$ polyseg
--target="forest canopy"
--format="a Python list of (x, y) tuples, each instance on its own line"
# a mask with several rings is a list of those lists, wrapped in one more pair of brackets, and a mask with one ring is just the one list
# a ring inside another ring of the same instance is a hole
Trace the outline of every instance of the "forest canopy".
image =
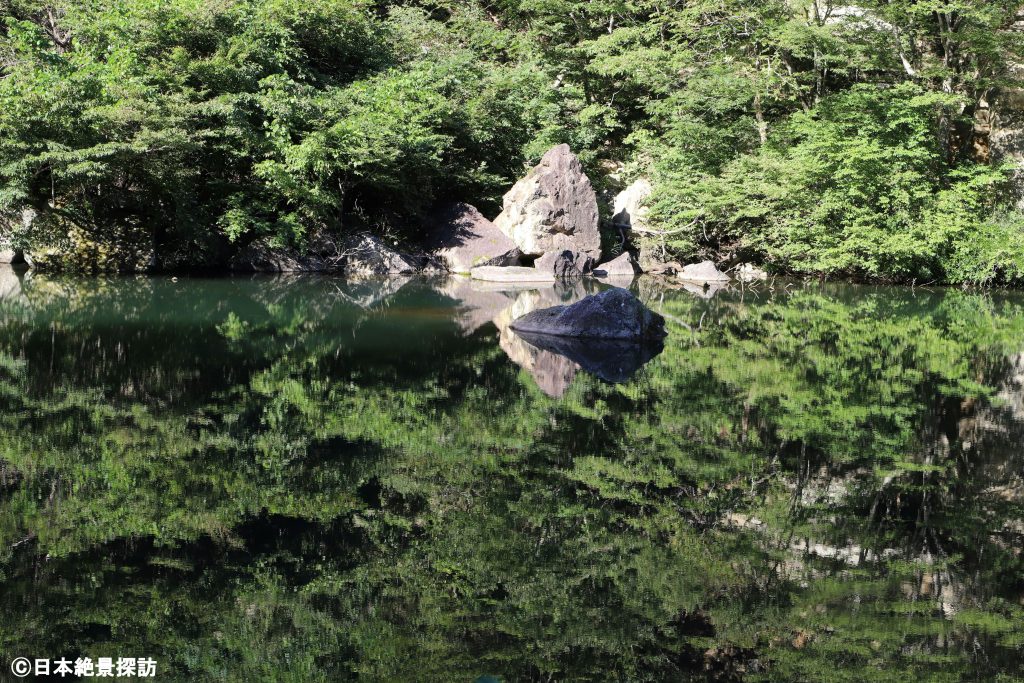
[[(669, 258), (761, 261), (775, 272), (897, 281), (1017, 283), (1024, 278), (1024, 219), (1017, 207), (1012, 133), (1024, 34), (1015, 30), (1019, 3), (1002, 0), (869, 0), (853, 6), (818, 0), (528, 0), (405, 2), (348, 0), (87, 0), (81, 2), (0, 0), (0, 225), (17, 246), (61, 244), (74, 234), (97, 254), (138, 243), (152, 244), (163, 269), (218, 263), (256, 238), (301, 250), (317, 237), (367, 231), (413, 242), (423, 235), (423, 216), (439, 200), (471, 201), (493, 216), (506, 188), (553, 144), (569, 143), (606, 199), (633, 179), (647, 176), (654, 185), (650, 231), (643, 236)], [(18, 219), (27, 207), (40, 214), (29, 226)]]

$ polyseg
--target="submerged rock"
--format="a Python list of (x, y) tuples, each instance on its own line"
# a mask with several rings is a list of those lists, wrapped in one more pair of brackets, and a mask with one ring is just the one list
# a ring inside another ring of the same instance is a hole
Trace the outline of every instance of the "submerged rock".
[(664, 318), (650, 310), (625, 289), (614, 288), (594, 295), (568, 306), (558, 306), (532, 312), (512, 322), (511, 328), (518, 333), (539, 334), (577, 338), (628, 340), (661, 339), (666, 336)]
[(700, 263), (685, 266), (678, 274), (678, 279), (687, 282), (694, 283), (700, 285), (707, 285), (728, 283), (730, 280), (729, 276), (719, 271), (712, 261), (705, 261)]
[(468, 274), (474, 268), (484, 266), (514, 266), (519, 264), (521, 253), (515, 242), (501, 231), (495, 224), (488, 220), (473, 206), (463, 203), (447, 205), (435, 215), (433, 233), (426, 246), (451, 273)]
[(470, 276), (474, 279), (494, 282), (515, 283), (551, 283), (555, 281), (554, 272), (546, 272), (533, 267), (494, 267), (488, 266), (473, 269)]
[(538, 166), (533, 169), (504, 196), (504, 210), (495, 220), (495, 225), (506, 235), (511, 238), (525, 255), (538, 257), (550, 252), (560, 253), (564, 249), (582, 252), (595, 262), (600, 260), (599, 214), (596, 194), (578, 159), (567, 145), (559, 145), (546, 153)]

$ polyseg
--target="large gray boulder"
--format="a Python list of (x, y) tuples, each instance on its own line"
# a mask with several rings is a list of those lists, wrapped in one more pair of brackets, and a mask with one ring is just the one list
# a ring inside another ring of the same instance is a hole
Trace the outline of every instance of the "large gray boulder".
[(463, 203), (455, 203), (444, 207), (435, 214), (433, 232), (427, 243), (427, 248), (451, 273), (468, 274), (474, 268), (484, 266), (514, 266), (519, 264), (521, 253), (515, 242), (471, 205)]
[(21, 251), (10, 248), (6, 248), (0, 247), (0, 265), (8, 265), (20, 263), (22, 262), (23, 258)]
[(643, 230), (649, 227), (647, 221), (649, 210), (645, 205), (653, 190), (651, 183), (646, 178), (639, 178), (614, 198), (612, 222), (616, 227), (627, 230)]
[(570, 306), (559, 306), (535, 311), (514, 320), (510, 326), (513, 331), (520, 333), (596, 339), (631, 340), (635, 341), (663, 339), (666, 335), (664, 318), (650, 310), (634, 296), (624, 289), (614, 288), (586, 298)]
[(539, 164), (512, 188), (504, 197), (504, 210), (495, 220), (495, 225), (506, 235), (511, 238), (525, 255), (538, 257), (550, 252), (559, 253), (566, 249), (584, 253), (595, 263), (601, 259), (598, 204), (596, 194), (578, 159), (567, 145), (559, 145), (546, 153)]
[(685, 282), (693, 283), (699, 285), (711, 285), (728, 283), (730, 280), (729, 276), (719, 271), (712, 261), (705, 261), (700, 263), (685, 266), (678, 274), (678, 279)]

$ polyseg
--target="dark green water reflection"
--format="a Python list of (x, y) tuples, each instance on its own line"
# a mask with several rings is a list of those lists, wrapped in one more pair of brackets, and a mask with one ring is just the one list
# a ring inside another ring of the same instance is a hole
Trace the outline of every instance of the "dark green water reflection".
[(627, 383), (608, 384), (510, 335), (506, 322), (528, 309), (583, 292), (500, 292), (462, 282), (399, 281), (354, 284), (328, 279), (117, 280), (19, 279), (0, 272), (0, 655), (4, 677), (12, 657), (149, 656), (158, 659), (160, 681), (471, 681), (487, 675), (503, 680), (1008, 681), (1024, 677), (1024, 297), (841, 287), (719, 293), (710, 300), (643, 282), (634, 289), (670, 320), (665, 349)]

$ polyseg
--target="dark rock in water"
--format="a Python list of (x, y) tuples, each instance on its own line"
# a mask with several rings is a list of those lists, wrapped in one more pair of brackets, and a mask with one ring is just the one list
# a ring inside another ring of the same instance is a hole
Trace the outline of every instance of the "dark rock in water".
[(572, 250), (567, 249), (560, 252), (549, 252), (537, 259), (534, 264), (535, 268), (546, 273), (551, 273), (557, 281), (564, 281), (573, 282), (579, 280), (590, 268), (591, 259), (588, 255)]
[(518, 333), (540, 334), (574, 338), (628, 340), (663, 339), (666, 335), (664, 318), (650, 310), (634, 296), (624, 289), (615, 288), (588, 297), (572, 305), (555, 307), (534, 311), (513, 321), (510, 327)]
[(663, 342), (661, 338), (635, 341), (607, 339), (577, 338), (530, 333), (516, 330), (516, 335), (532, 346), (564, 357), (578, 365), (582, 370), (609, 382), (618, 383), (627, 381), (644, 365), (663, 351)]
[(426, 246), (452, 273), (469, 273), (475, 268), (483, 266), (515, 266), (519, 264), (521, 253), (515, 243), (474, 207), (463, 202), (442, 207), (433, 217), (434, 230)]

